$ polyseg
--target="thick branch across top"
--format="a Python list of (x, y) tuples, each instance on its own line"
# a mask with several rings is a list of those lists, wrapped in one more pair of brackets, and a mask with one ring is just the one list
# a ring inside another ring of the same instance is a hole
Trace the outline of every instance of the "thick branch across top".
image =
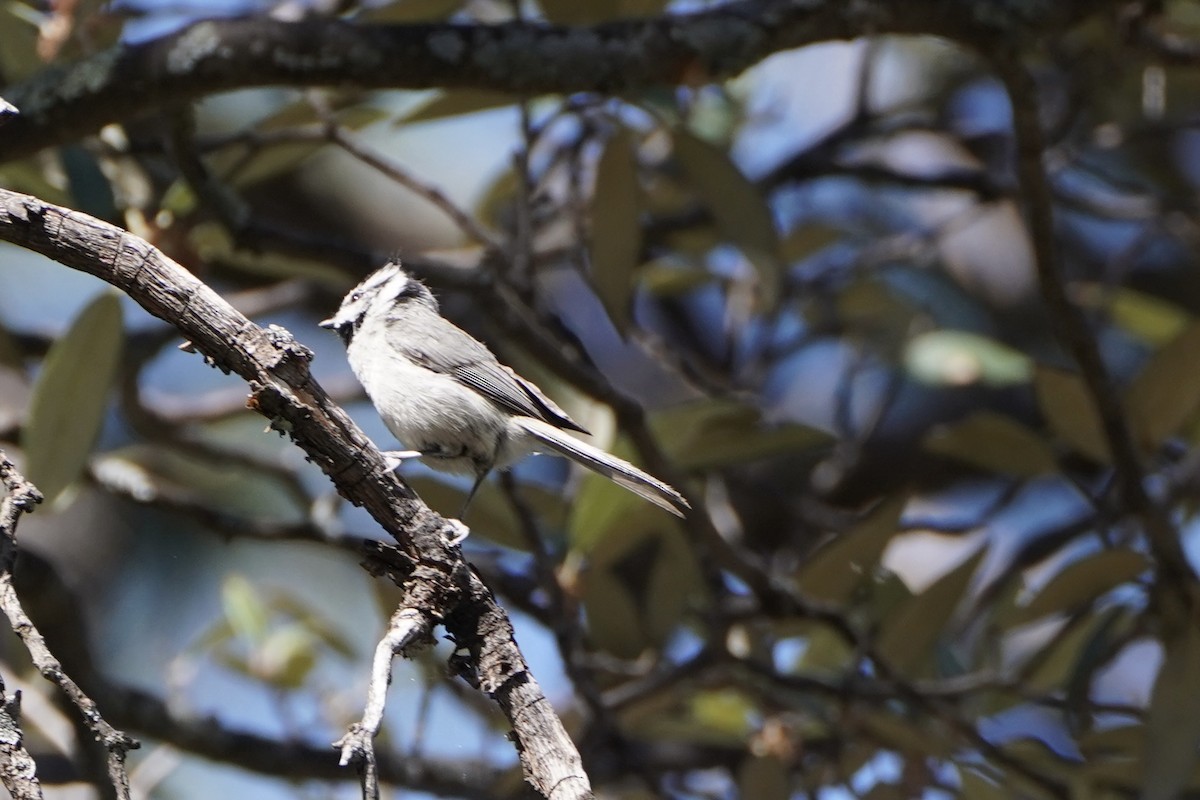
[(401, 89), (469, 87), (530, 94), (594, 91), (612, 93), (646, 86), (687, 84), (732, 76), (776, 52), (812, 43), (882, 33), (932, 34), (986, 47), (993, 34), (1013, 36), (1050, 35), (1085, 13), (1095, 13), (1111, 3), (1076, 0), (1036, 3), (980, 3), (973, 0), (862, 0), (742, 0), (700, 13), (616, 22), (584, 28), (566, 28), (522, 22), (493, 25), (427, 24), (376, 26), (325, 18), (286, 22), (267, 17), (203, 21), (161, 39), (116, 47), (70, 66), (51, 68), (4, 92), (22, 114), (0, 130), (0, 159), (7, 160), (93, 132), (106, 123), (127, 119), (165, 104), (187, 102), (214, 93), (255, 86), (346, 86)]

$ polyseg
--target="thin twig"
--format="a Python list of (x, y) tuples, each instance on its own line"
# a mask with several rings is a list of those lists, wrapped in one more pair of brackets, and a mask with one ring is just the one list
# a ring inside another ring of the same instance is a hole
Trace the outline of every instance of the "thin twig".
[(129, 777), (125, 765), (127, 751), (140, 747), (138, 742), (109, 724), (101, 715), (97, 706), (65, 672), (60, 663), (51, 653), (42, 636), (26, 613), (12, 584), (13, 568), (17, 556), (16, 528), (20, 515), (31, 511), (42, 499), (40, 492), (20, 474), (4, 454), (0, 451), (0, 478), (6, 491), (0, 503), (0, 607), (29, 653), (34, 664), (45, 678), (55, 684), (78, 710), (88, 728), (106, 749), (109, 777), (119, 800), (129, 800)]
[(400, 164), (353, 135), (330, 114), (320, 122), (266, 131), (249, 130), (205, 141), (198, 149), (183, 135), (178, 125), (175, 129), (174, 149), (181, 168), (189, 167), (185, 176), (193, 186), (209, 187), (204, 196), (218, 201), (215, 205), (218, 211), (228, 209), (221, 215), (224, 219), (237, 221), (239, 229), (248, 223), (248, 214), (241, 204), (232, 207), (224, 198), (230, 193), (218, 185), (206, 168), (198, 169), (197, 149), (208, 150), (216, 147), (243, 144), (253, 152), (269, 147), (284, 144), (333, 144), (357, 160), (377, 170), (438, 208), (468, 236), (491, 250), (499, 250), (500, 244), (494, 235), (458, 206), (436, 185), (419, 178)]
[(436, 184), (420, 179), (397, 162), (365, 144), (360, 137), (353, 136), (340, 125), (333, 123), (327, 125), (325, 131), (327, 140), (361, 162), (375, 168), (398, 184), (408, 189), (439, 209), (470, 237), (491, 250), (499, 252), (501, 245), (497, 239), (471, 216), (458, 207)]
[(347, 733), (333, 745), (341, 751), (340, 764), (344, 766), (354, 763), (361, 773), (364, 800), (377, 800), (379, 796), (379, 783), (374, 748), (374, 739), (380, 729), (386, 704), (386, 693), (391, 680), (391, 667), (394, 657), (408, 647), (423, 639), (427, 639), (433, 622), (426, 613), (414, 606), (401, 605), (392, 616), (386, 633), (377, 645), (373, 659), (367, 699), (362, 719), (350, 727)]
[(536, 135), (533, 129), (528, 100), (524, 99), (519, 103), (521, 144), (512, 155), (513, 171), (517, 179), (514, 204), (515, 208), (515, 228), (509, 250), (508, 272), (504, 277), (509, 284), (524, 290), (532, 286), (533, 254), (533, 205), (534, 183), (531, 173), (530, 154)]
[(1044, 163), (1045, 141), (1039, 116), (1040, 104), (1036, 84), (1016, 53), (1006, 52), (992, 60), (1010, 96), (1017, 147), (1017, 173), (1023, 199), (1026, 204), (1040, 290), (1060, 345), (1074, 357), (1099, 416), (1112, 458), (1120, 492), (1130, 511), (1141, 519), (1166, 584), (1181, 589), (1196, 578), (1184, 554), (1177, 531), (1146, 491), (1145, 473), (1120, 400), (1106, 368), (1097, 341), (1082, 311), (1070, 300), (1056, 240), (1053, 217), (1053, 198)]

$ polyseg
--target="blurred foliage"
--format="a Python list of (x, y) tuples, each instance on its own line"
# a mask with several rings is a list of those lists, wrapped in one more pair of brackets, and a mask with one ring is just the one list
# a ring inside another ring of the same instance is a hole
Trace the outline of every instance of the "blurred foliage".
[[(683, 485), (700, 504), (682, 523), (601, 478), (540, 458), (483, 487), (468, 515), (468, 553), (505, 605), (550, 634), (525, 650), (538, 678), (563, 663), (567, 684), (554, 688), (597, 787), (608, 797), (1169, 798), (1200, 794), (1200, 636), (1194, 584), (1171, 596), (1144, 533), (1145, 509), (1126, 507), (1097, 403), (1042, 302), (1014, 172), (1009, 100), (982, 58), (943, 39), (884, 37), (779, 54), (732, 81), (629, 93), (522, 98), (473, 86), (422, 92), (259, 89), (208, 99), (189, 121), (156, 112), (26, 159), (0, 163), (0, 184), (116, 220), (161, 248), (262, 321), (280, 322), (318, 348), (317, 375), (343, 401), (362, 400), (335, 343), (314, 327), (348, 286), (395, 251), (438, 290), (447, 313), (558, 398), (611, 450)], [(214, 541), (263, 540), (273, 547), (345, 548), (380, 533), (332, 498), (324, 478), (242, 406), (244, 394), (173, 351), (174, 334), (156, 323), (127, 320), (109, 293), (43, 327), (9, 321), (25, 300), (57, 293), (8, 249), (0, 262), (0, 443), (57, 504), (37, 513), (47, 527), (78, 532), (71, 505), (103, 499), (114, 526), (88, 531), (89, 546), (45, 553), (68, 574), (108, 542), (129, 566), (83, 590), (108, 599), (163, 563), (128, 545), (203, 530)], [(1195, 549), (1200, 460), (1200, 353), (1198, 59), (1176, 66), (1121, 24), (1200, 45), (1200, 1), (1174, 0), (1148, 23), (1098, 14), (1033, 57), (1052, 145), (1045, 156), (1069, 297), (1083, 309), (1138, 449), (1148, 494), (1189, 553)], [(335, 591), (319, 574), (248, 576), (223, 553), (194, 563), (218, 576), (219, 589), (187, 637), (193, 680), (233, 672), (266, 693), (319, 707), (321, 723), (303, 731), (278, 712), (288, 736), (324, 743), (356, 713), (323, 697), (331, 669), (352, 685), (369, 669)], [(107, 7), (15, 1), (0, 7), (0, 75), (7, 84), (101, 48), (167, 14), (152, 3)], [(396, 0), (338, 5), (351, 23), (496, 22), (512, 15), (500, 0)], [(664, 13), (659, 0), (542, 1), (522, 8), (564, 26)], [(434, 509), (456, 515), (466, 486), (405, 466), (405, 476)], [(482, 707), (460, 699), (454, 730), (413, 722), (431, 742), (472, 725), (503, 744)], [(177, 601), (185, 587), (141, 578), (162, 608)], [(392, 444), (361, 402), (354, 413), (385, 448)], [(512, 753), (477, 762), (512, 779)], [(432, 669), (419, 683), (426, 699), (448, 680)], [(168, 695), (167, 676), (137, 677)], [(473, 150), (500, 153), (481, 172)], [(375, 593), (384, 620), (395, 594)]]

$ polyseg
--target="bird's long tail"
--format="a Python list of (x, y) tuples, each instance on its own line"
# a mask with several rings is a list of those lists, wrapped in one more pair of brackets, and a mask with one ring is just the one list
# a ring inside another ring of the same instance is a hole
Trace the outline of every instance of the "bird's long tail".
[(598, 448), (588, 444), (543, 421), (530, 417), (518, 417), (518, 421), (529, 435), (550, 449), (608, 478), (621, 486), (677, 516), (684, 517), (691, 506), (674, 488), (646, 473), (629, 463)]

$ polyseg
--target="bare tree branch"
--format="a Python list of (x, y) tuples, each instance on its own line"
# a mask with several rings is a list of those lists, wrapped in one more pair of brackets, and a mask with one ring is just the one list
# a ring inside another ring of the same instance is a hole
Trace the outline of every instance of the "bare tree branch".
[[(0, 482), (4, 484), (5, 494), (0, 503), (0, 606), (15, 632), (25, 646), (34, 664), (45, 678), (55, 684), (78, 710), (88, 728), (106, 749), (109, 777), (119, 800), (129, 800), (129, 780), (125, 765), (127, 752), (140, 746), (135, 740), (115, 728), (102, 717), (97, 705), (64, 670), (61, 664), (51, 653), (42, 636), (25, 611), (13, 586), (13, 567), (17, 556), (16, 529), (20, 515), (31, 511), (42, 499), (40, 492), (20, 474), (4, 454), (0, 451)], [(4, 774), (16, 780), (20, 772), (21, 758), (10, 754), (12, 772), (3, 769)], [(17, 704), (4, 700), (5, 717), (15, 725)], [(11, 729), (3, 736), (7, 740), (11, 733)]]
[(329, 475), (342, 495), (365, 508), (394, 537), (413, 566), (404, 586), (413, 606), (444, 625), (468, 649), (471, 678), (498, 703), (509, 720), (527, 778), (545, 797), (590, 797), (590, 789), (578, 753), (517, 649), (507, 617), (449, 539), (455, 532), (451, 524), (433, 512), (388, 467), (380, 453), (343, 411), (331, 402), (307, 369), (312, 353), (281, 328), (262, 329), (245, 318), (215, 292), (142, 239), (92, 217), (13, 192), (0, 189), (0, 237), (98, 277), (127, 292), (149, 312), (175, 325), (210, 364), (243, 377), (253, 389), (247, 405), (271, 419), (273, 428), (286, 433)]
[(1082, 16), (1106, 11), (1120, 3), (1067, 0), (1055, 3), (1009, 3), (986, 12), (975, 3), (923, 0), (898, 4), (889, 0), (781, 2), (774, 0), (741, 0), (700, 12), (571, 28), (519, 21), (496, 25), (428, 24), (369, 26), (324, 17), (290, 23), (266, 17), (203, 21), (160, 39), (120, 46), (69, 66), (50, 68), (6, 93), (23, 112), (0, 132), (0, 151), (5, 159), (16, 158), (158, 107), (185, 103), (211, 93), (253, 86), (304, 86), (327, 85), (406, 89), (473, 87), (529, 94), (593, 91), (614, 92), (652, 85), (675, 84), (733, 76), (772, 53), (812, 43), (879, 33), (931, 34), (982, 45), (992, 44), (997, 33), (1026, 40), (1053, 35)]
[(21, 692), (17, 692), (12, 696), (4, 696), (4, 685), (0, 680), (0, 781), (14, 800), (39, 800), (43, 797), (36, 771), (36, 764), (24, 746), (24, 735), (20, 725)]
[[(55, 597), (53, 610), (31, 608), (32, 615), (38, 619), (50, 642), (68, 642), (73, 646), (56, 648), (68, 672), (76, 676), (100, 706), (107, 710), (106, 718), (113, 724), (192, 754), (266, 775), (292, 780), (347, 781), (354, 776), (338, 764), (337, 754), (323, 743), (297, 739), (280, 740), (228, 726), (215, 717), (191, 714), (149, 693), (117, 684), (96, 667), (81, 620), (82, 602), (49, 563), (27, 551), (22, 553), (15, 585), (26, 595), (36, 590), (39, 598)], [(496, 785), (510, 775), (508, 767), (493, 768), (484, 760), (465, 758), (441, 759), (429, 756), (415, 759), (388, 752), (377, 753), (378, 774), (382, 782), (420, 792), (479, 800), (497, 797)], [(385, 574), (389, 565), (395, 565), (394, 576), (401, 578), (411, 572), (411, 565), (397, 558), (395, 546), (375, 541), (361, 550), (374, 574)], [(44, 763), (39, 763), (42, 773), (46, 772)]]
[[(157, 698), (136, 690), (107, 685), (95, 694), (115, 710), (111, 717), (127, 727), (191, 753), (264, 774), (290, 779), (344, 780), (352, 775), (339, 766), (337, 755), (327, 747), (319, 747), (299, 741), (279, 741), (253, 733), (227, 728), (212, 718), (196, 718), (181, 716)], [(450, 762), (427, 758), (412, 760), (383, 753), (378, 756), (378, 771), (380, 780), (416, 791), (479, 799), (494, 797), (495, 782), (501, 777), (496, 771), (468, 760)]]

